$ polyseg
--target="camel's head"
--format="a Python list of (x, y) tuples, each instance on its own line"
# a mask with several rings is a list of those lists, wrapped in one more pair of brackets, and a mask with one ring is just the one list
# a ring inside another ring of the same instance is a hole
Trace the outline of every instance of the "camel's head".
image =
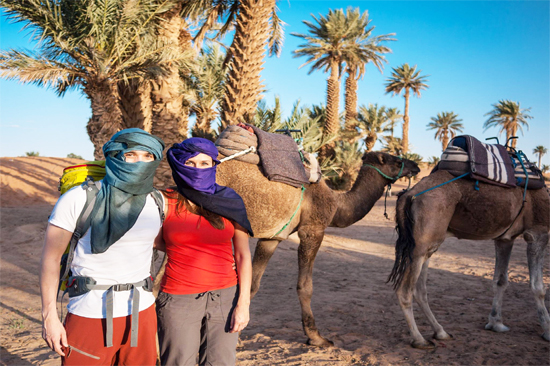
[(362, 156), (363, 165), (367, 164), (377, 168), (387, 176), (393, 178), (393, 179), (403, 177), (410, 177), (414, 176), (420, 172), (420, 169), (416, 163), (410, 160), (398, 157), (382, 152), (367, 152)]

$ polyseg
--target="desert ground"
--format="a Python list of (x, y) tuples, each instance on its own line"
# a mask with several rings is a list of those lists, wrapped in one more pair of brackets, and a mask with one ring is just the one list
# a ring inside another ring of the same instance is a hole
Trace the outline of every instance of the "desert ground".
[[(363, 220), (345, 229), (329, 228), (315, 263), (312, 306), (320, 333), (334, 342), (334, 348), (317, 348), (306, 345), (301, 325), (300, 308), (295, 288), (297, 277), (297, 239), (295, 235), (280, 244), (267, 268), (260, 291), (252, 301), (250, 325), (242, 332), (238, 353), (238, 366), (271, 365), (550, 365), (550, 344), (541, 338), (542, 331), (537, 318), (533, 296), (530, 291), (525, 242), (519, 238), (513, 250), (509, 274), (510, 280), (503, 306), (504, 323), (512, 330), (501, 334), (483, 330), (491, 308), (494, 249), (492, 241), (472, 241), (449, 238), (432, 258), (428, 284), (430, 304), (437, 319), (455, 339), (446, 342), (436, 341), (436, 350), (417, 350), (410, 347), (408, 329), (391, 286), (385, 282), (393, 264), (395, 239), (394, 222), (383, 217), (384, 203), (382, 198)], [(79, 161), (70, 159), (27, 157), (23, 158), (0, 158), (0, 203), (1, 207), (0, 258), (0, 315), (1, 365), (52, 365), (60, 363), (59, 357), (48, 348), (41, 338), (41, 321), (38, 276), (42, 240), (48, 216), (58, 196), (57, 185), (63, 168)], [(425, 337), (431, 337), (432, 331), (422, 314), (416, 308), (418, 326)], [(388, 214), (393, 218), (396, 197), (388, 198)], [(548, 288), (550, 269), (547, 251), (544, 278)], [(394, 193), (405, 187), (406, 182), (394, 185)], [(550, 291), (546, 297), (547, 307), (550, 300)], [(256, 240), (251, 240), (252, 251)]]

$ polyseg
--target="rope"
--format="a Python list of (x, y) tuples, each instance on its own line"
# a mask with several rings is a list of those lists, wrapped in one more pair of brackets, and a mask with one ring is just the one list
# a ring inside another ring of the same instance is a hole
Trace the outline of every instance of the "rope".
[(243, 150), (239, 152), (229, 156), (222, 159), (220, 159), (220, 163), (230, 160), (239, 156), (244, 155), (250, 152), (255, 152), (256, 150), (257, 149), (253, 146), (252, 146), (247, 149)]
[(374, 166), (369, 164), (364, 164), (363, 167), (369, 167), (374, 169), (381, 175), (385, 178), (394, 182), (400, 178), (401, 178), (401, 175), (404, 169), (404, 163), (402, 160), (401, 164), (401, 168), (397, 176), (394, 178), (391, 177), (382, 172), (381, 170)]
[(416, 194), (412, 197), (412, 201), (413, 200), (418, 196), (432, 190), (447, 184), (454, 181), (462, 178), (470, 174), (469, 172), (454, 178), (448, 181), (438, 185), (425, 190)]
[(306, 186), (302, 185), (301, 192), (301, 196), (300, 201), (295, 211), (288, 222), (276, 233), (270, 237), (270, 239), (276, 236), (281, 233), (284, 229), (286, 229), (293, 219), (298, 212), (301, 206), (301, 204), (303, 200), (304, 195), (305, 187)]

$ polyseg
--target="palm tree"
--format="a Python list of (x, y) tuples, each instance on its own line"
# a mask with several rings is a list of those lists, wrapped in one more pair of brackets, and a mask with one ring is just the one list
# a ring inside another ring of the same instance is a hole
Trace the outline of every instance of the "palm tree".
[(440, 161), (440, 157), (438, 156), (431, 156), (428, 160), (428, 164), (431, 166), (436, 166)]
[(308, 28), (309, 34), (304, 34), (292, 33), (292, 35), (304, 39), (307, 43), (299, 45), (297, 50), (294, 51), (294, 57), (306, 57), (307, 61), (299, 67), (312, 64), (308, 74), (316, 70), (331, 71), (327, 83), (326, 123), (324, 127), (324, 131), (325, 135), (330, 135), (337, 134), (340, 128), (339, 115), (339, 87), (341, 70), (346, 48), (349, 48), (353, 41), (362, 30), (355, 26), (356, 22), (351, 22), (341, 8), (337, 10), (330, 10), (327, 16), (320, 15), (318, 18), (312, 15), (314, 22), (302, 21)]
[(342, 57), (346, 65), (346, 70), (347, 76), (345, 86), (345, 120), (346, 130), (354, 130), (354, 126), (357, 115), (357, 85), (358, 79), (362, 78), (366, 72), (366, 65), (371, 61), (382, 74), (383, 64), (388, 62), (382, 54), (391, 53), (391, 48), (382, 45), (383, 42), (394, 41), (394, 33), (377, 36), (371, 36), (375, 26), (369, 27), (370, 22), (367, 11), (361, 14), (359, 8), (353, 9), (349, 7), (346, 12), (346, 17), (348, 22), (355, 30), (351, 37), (351, 41), (348, 46), (343, 49)]
[(386, 130), (390, 132), (393, 138), (394, 134), (395, 125), (399, 120), (403, 118), (403, 116), (397, 108), (388, 108), (386, 111), (387, 122), (386, 125)]
[[(184, 96), (181, 92), (183, 86), (183, 82), (180, 76), (180, 68), (178, 64), (168, 64), (165, 73), (159, 75), (151, 81), (152, 116), (153, 122), (152, 133), (163, 139), (166, 145), (166, 150), (176, 143), (180, 142), (187, 137), (189, 110), (185, 107)], [(157, 30), (157, 39), (168, 47), (182, 52), (187, 51), (196, 57), (191, 50), (191, 37), (186, 28), (185, 22), (181, 16), (182, 7), (181, 0), (177, 5), (163, 15), (161, 25)], [(162, 161), (159, 172), (165, 170), (171, 182), (171, 173), (167, 161)]]
[(96, 159), (102, 158), (102, 145), (116, 132), (124, 127), (118, 92), (119, 82), (148, 79), (165, 72), (165, 68), (169, 63), (180, 64), (185, 57), (155, 39), (154, 32), (161, 15), (171, 9), (176, 1), (158, 0), (138, 3), (126, 0), (98, 1), (61, 1), (53, 0), (37, 1), (27, 0), (15, 1), (1, 0), (0, 3), (12, 20), (24, 22), (26, 27), (34, 28), (37, 38), (41, 40), (38, 52), (9, 50), (0, 52), (0, 76), (9, 79), (16, 79), (22, 82), (51, 87), (61, 96), (70, 88), (80, 88), (91, 101), (92, 116), (87, 125), (87, 130), (95, 149), (94, 155)]
[(458, 132), (462, 132), (464, 127), (457, 115), (453, 112), (443, 112), (437, 114), (437, 117), (431, 117), (432, 122), (427, 125), (427, 130), (436, 130), (434, 138), (439, 140), (442, 144), (442, 149), (443, 151), (447, 148), (450, 138), (454, 138)]
[[(520, 104), (521, 103), (508, 100), (501, 100), (497, 103), (492, 105), (493, 109), (484, 115), (489, 117), (484, 124), (484, 129), (486, 130), (492, 127), (500, 127), (499, 134), (506, 131), (506, 142), (508, 142), (510, 138), (516, 136), (518, 129), (523, 133), (523, 126), (529, 127), (527, 120), (533, 118), (532, 116), (528, 114), (531, 108), (521, 109)], [(512, 139), (510, 147), (515, 148), (517, 143), (517, 139)]]
[(401, 156), (402, 154), (403, 148), (402, 139), (400, 138), (389, 136), (383, 136), (384, 141), (384, 145), (383, 146), (382, 151), (387, 152), (394, 155)]
[(191, 72), (185, 79), (185, 94), (189, 95), (191, 114), (196, 115), (196, 122), (192, 130), (192, 135), (196, 137), (202, 137), (214, 140), (217, 134), (212, 128), (212, 123), (219, 115), (218, 109), (222, 101), (225, 85), (226, 69), (223, 64), (225, 56), (218, 45), (206, 47), (202, 49), (195, 65), (191, 68)]
[(536, 146), (534, 150), (533, 148), (533, 154), (538, 155), (538, 164), (539, 170), (541, 167), (541, 158), (549, 151), (544, 146), (540, 145), (538, 146)]
[(384, 128), (387, 122), (386, 110), (384, 106), (379, 107), (378, 104), (369, 104), (368, 108), (363, 105), (359, 108), (359, 112), (357, 118), (360, 130), (364, 131), (364, 135), (366, 135), (365, 141), (366, 151), (371, 151), (377, 141), (378, 133), (384, 132)]
[(284, 23), (278, 18), (276, 0), (241, 0), (238, 4), (238, 11), (235, 22), (235, 35), (226, 57), (228, 71), (222, 108), (221, 129), (231, 124), (236, 124), (240, 122), (250, 122), (254, 115), (264, 87), (260, 78), (260, 73), (263, 68), (265, 49), (268, 45), (270, 55), (280, 55), (284, 33), (282, 28)]
[[(543, 164), (541, 168), (541, 171), (544, 173), (542, 174), (546, 174), (550, 169), (550, 166), (548, 165)], [(545, 179), (546, 181), (546, 178)]]
[(417, 97), (421, 96), (421, 90), (426, 89), (430, 86), (426, 85), (427, 80), (427, 75), (420, 75), (421, 70), (417, 70), (417, 65), (411, 67), (406, 63), (397, 68), (393, 68), (392, 76), (387, 80), (386, 89), (386, 93), (393, 93), (393, 95), (400, 94), (404, 89), (405, 107), (403, 122), (403, 133), (402, 137), (403, 147), (403, 154), (408, 152), (408, 147), (409, 143), (408, 139), (409, 125), (409, 101), (410, 91), (412, 90)]

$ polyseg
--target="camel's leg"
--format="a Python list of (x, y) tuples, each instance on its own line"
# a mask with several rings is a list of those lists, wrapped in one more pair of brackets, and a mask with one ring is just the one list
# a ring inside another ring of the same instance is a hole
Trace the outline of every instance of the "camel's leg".
[(495, 240), (496, 259), (495, 264), (495, 268), (493, 280), (494, 298), (488, 324), (486, 324), (485, 329), (497, 332), (504, 332), (509, 331), (509, 328), (502, 323), (502, 313), (501, 315), (503, 296), (505, 291), (509, 284), (508, 277), (508, 270), (509, 262), (514, 241), (512, 240)]
[(536, 306), (539, 319), (544, 332), (542, 336), (545, 340), (550, 341), (550, 317), (544, 302), (546, 292), (543, 281), (544, 252), (548, 243), (548, 234), (546, 232), (537, 234), (527, 233), (523, 236), (528, 244), (527, 249), (528, 263), (530, 275), (530, 285), (535, 297)]
[(311, 299), (313, 291), (312, 276), (312, 271), (315, 258), (324, 237), (324, 231), (320, 231), (316, 232), (312, 230), (302, 229), (298, 232), (300, 243), (298, 250), (298, 254), (299, 274), (297, 286), (297, 291), (302, 311), (302, 323), (304, 331), (308, 339), (307, 344), (321, 347), (332, 346), (332, 342), (322, 337), (317, 329), (311, 307)]
[(434, 343), (425, 339), (424, 338), (419, 331), (414, 318), (413, 305), (413, 298), (417, 282), (422, 272), (424, 263), (426, 259), (425, 256), (413, 255), (413, 260), (406, 271), (400, 284), (396, 291), (397, 297), (409, 328), (412, 339), (411, 345), (415, 348), (427, 349), (436, 347)]
[(260, 239), (257, 243), (254, 253), (253, 261), (252, 265), (253, 265), (252, 281), (251, 290), (251, 298), (254, 298), (259, 289), (261, 280), (266, 268), (269, 261), (278, 245), (281, 241), (274, 239)]
[(424, 261), (418, 280), (416, 284), (416, 290), (414, 293), (414, 298), (421, 309), (427, 318), (432, 327), (434, 331), (434, 335), (433, 336), (435, 339), (442, 340), (452, 339), (452, 336), (445, 332), (442, 326), (438, 323), (429, 306), (427, 292), (426, 284), (428, 275), (428, 271), (429, 263), (430, 259), (429, 258)]

